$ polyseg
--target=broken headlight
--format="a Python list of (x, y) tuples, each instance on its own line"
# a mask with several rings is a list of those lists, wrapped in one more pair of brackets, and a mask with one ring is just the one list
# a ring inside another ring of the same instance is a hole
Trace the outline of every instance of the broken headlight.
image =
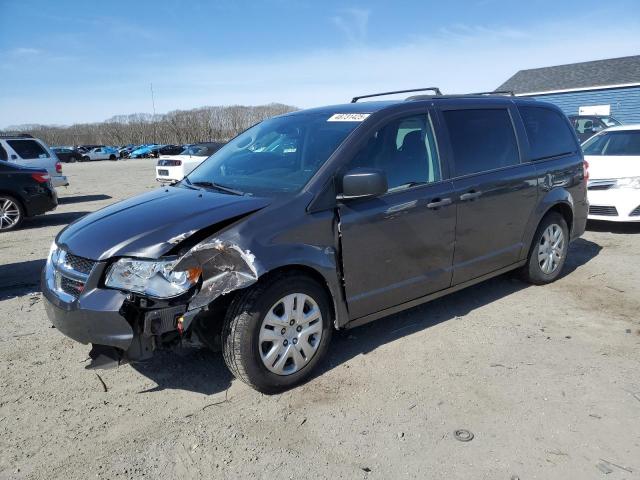
[(196, 284), (202, 271), (199, 267), (180, 271), (173, 270), (179, 260), (141, 260), (125, 258), (117, 261), (108, 270), (105, 282), (107, 287), (139, 293), (158, 298), (169, 298), (179, 296), (187, 291)]

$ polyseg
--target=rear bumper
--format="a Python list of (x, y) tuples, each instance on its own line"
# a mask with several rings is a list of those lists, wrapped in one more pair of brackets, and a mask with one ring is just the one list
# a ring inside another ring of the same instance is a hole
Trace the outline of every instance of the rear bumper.
[(182, 180), (185, 175), (183, 166), (156, 166), (156, 180), (160, 182), (176, 182)]
[(55, 187), (68, 186), (69, 182), (66, 176), (60, 175), (56, 176), (52, 176), (51, 179), (52, 185)]
[(58, 198), (55, 189), (51, 186), (38, 186), (26, 190), (23, 199), (26, 212), (26, 216), (30, 217), (41, 214), (55, 209), (58, 204)]

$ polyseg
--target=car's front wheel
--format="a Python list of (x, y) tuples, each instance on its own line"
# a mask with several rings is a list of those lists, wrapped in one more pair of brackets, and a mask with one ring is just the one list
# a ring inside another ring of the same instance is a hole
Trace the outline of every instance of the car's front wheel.
[(566, 260), (569, 242), (569, 229), (563, 216), (556, 212), (549, 212), (542, 220), (535, 234), (530, 250), (527, 264), (523, 267), (521, 272), (524, 280), (534, 284), (540, 285), (552, 282), (558, 278)]
[(238, 294), (229, 307), (224, 324), (222, 338), (225, 363), (234, 375), (260, 392), (272, 394), (285, 390), (306, 381), (314, 368), (323, 357), (331, 338), (333, 320), (328, 295), (318, 283), (308, 276), (296, 273), (278, 275), (261, 281)]

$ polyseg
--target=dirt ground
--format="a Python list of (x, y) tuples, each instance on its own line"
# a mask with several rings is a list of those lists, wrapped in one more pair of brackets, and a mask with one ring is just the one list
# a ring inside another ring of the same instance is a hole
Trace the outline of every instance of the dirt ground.
[[(61, 203), (56, 211), (28, 222), (23, 229), (0, 236), (0, 479), (187, 478), (538, 479), (640, 479), (640, 226), (590, 224), (585, 236), (572, 244), (564, 276), (551, 286), (531, 287), (507, 275), (378, 322), (335, 335), (329, 354), (315, 378), (306, 385), (277, 396), (263, 396), (231, 377), (219, 354), (193, 350), (158, 355), (151, 363), (98, 372), (84, 370), (89, 348), (65, 338), (50, 325), (43, 310), (37, 279), (52, 239), (67, 223), (83, 214), (156, 186), (151, 160), (64, 165), (72, 186), (60, 190)], [(476, 436), (467, 443), (454, 437), (456, 429), (467, 429)]]

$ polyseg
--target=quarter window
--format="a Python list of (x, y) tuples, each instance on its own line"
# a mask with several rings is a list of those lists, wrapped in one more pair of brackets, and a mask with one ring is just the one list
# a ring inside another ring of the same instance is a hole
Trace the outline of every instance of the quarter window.
[(439, 157), (431, 118), (426, 113), (403, 118), (390, 122), (372, 135), (364, 146), (356, 155), (349, 164), (349, 169), (361, 167), (378, 169), (384, 171), (387, 177), (389, 192), (411, 187), (416, 184), (432, 183), (441, 180), (441, 171)]
[(7, 140), (7, 142), (19, 156), (24, 159), (49, 158), (49, 155), (43, 147), (37, 142), (33, 140)]
[[(568, 123), (561, 114), (548, 108), (540, 107), (524, 106), (519, 108), (525, 127), (531, 148), (531, 154), (532, 160), (538, 160), (570, 153), (576, 151), (577, 147), (573, 132), (572, 132)], [(580, 129), (587, 130), (593, 128), (593, 120), (579, 119), (576, 128), (581, 134)]]
[(515, 165), (519, 163), (518, 147), (509, 112), (505, 109), (472, 109), (470, 110), (452, 110), (443, 112), (444, 119), (449, 133), (453, 155), (455, 176), (461, 176)]
[(3, 146), (0, 143), (0, 160), (2, 160), (7, 161), (8, 159), (7, 153)]

